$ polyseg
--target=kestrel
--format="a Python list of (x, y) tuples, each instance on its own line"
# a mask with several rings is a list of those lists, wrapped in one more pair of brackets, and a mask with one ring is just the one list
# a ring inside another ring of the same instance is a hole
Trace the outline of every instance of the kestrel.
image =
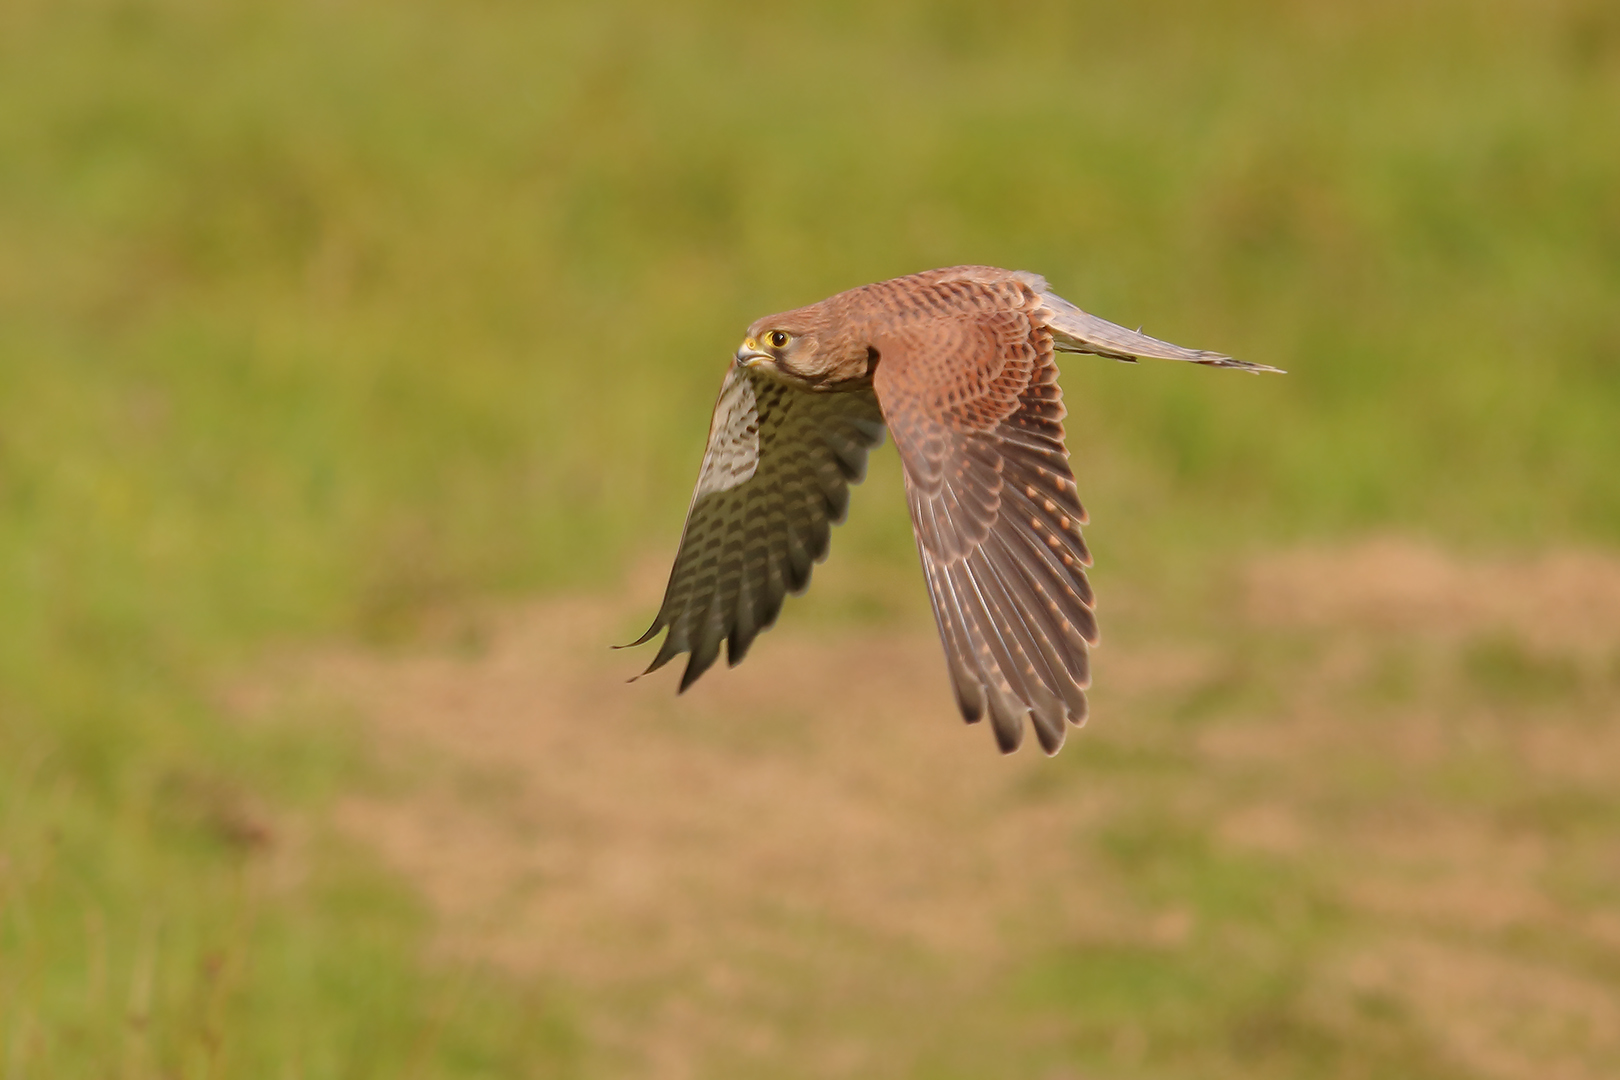
[(1257, 372), (1278, 370), (1168, 343), (1096, 318), (1053, 293), (1038, 274), (962, 265), (866, 285), (754, 323), (730, 364), (713, 414), (706, 450), (662, 606), (638, 645), (669, 629), (647, 673), (688, 651), (681, 692), (713, 665), (724, 640), (730, 666), (740, 662), (757, 634), (774, 623), (787, 593), (800, 593), (829, 549), (829, 528), (846, 514), (849, 485), (863, 478), (867, 453), (891, 430), (900, 456), (914, 532), (957, 704), (968, 724), (987, 716), (1002, 753), (1019, 748), (1027, 715), (1046, 754), (1060, 749), (1068, 726), (1087, 719), (1088, 649), (1098, 641), (1093, 592), (1084, 570), (1092, 562), (1080, 528), (1087, 520), (1068, 461), (1055, 352), (1091, 353), (1124, 361), (1158, 358)]

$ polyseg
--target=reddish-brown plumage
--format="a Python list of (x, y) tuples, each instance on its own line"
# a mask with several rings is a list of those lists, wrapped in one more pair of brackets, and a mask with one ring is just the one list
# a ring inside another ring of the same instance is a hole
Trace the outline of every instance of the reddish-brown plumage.
[(1068, 462), (1055, 351), (1088, 352), (1129, 361), (1148, 356), (1257, 371), (1273, 369), (1168, 344), (1090, 316), (1049, 291), (1037, 274), (968, 265), (931, 271), (860, 287), (754, 323), (727, 376), (664, 604), (639, 645), (667, 627), (670, 631), (648, 671), (690, 651), (682, 690), (714, 663), (722, 640), (734, 665), (757, 633), (775, 621), (784, 593), (804, 588), (847, 504), (847, 484), (859, 480), (867, 451), (891, 430), (901, 457), (915, 535), (959, 708), (969, 723), (988, 716), (1003, 752), (1018, 748), (1028, 716), (1046, 753), (1057, 752), (1069, 723), (1084, 723), (1090, 647), (1097, 639), (1093, 594), (1083, 570), (1091, 561), (1079, 528), (1086, 520)]

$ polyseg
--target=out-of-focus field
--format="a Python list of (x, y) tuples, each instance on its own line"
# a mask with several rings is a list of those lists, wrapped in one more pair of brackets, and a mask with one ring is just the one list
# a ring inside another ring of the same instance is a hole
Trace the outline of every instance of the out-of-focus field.
[[(844, 1075), (1604, 1077), (1620, 1072), (1620, 815), (1614, 555), (1620, 519), (1620, 10), (1606, 0), (1375, 3), (831, 4), (790, 11), (743, 5), (13, 0), (0, 6), (0, 1074), (6, 1077)], [(750, 318), (881, 277), (968, 260), (1037, 270), (1084, 307), (1166, 338), (1288, 368), (1285, 379), (1070, 358), (1063, 381), (1104, 609), (1094, 722), (1056, 759), (1001, 759), (947, 708), (892, 453), (880, 454), (815, 589), (749, 659), (672, 704), (668, 679), (622, 687), (638, 658), (596, 651), (641, 629), (677, 533), (724, 360)]]
[[(1437, 549), (1388, 539), (1255, 561), (1224, 578), (1222, 614), (1195, 632), (1163, 634), (1157, 610), (1116, 589), (1113, 641), (1099, 655), (1094, 722), (1061, 757), (995, 760), (989, 733), (957, 724), (925, 610), (857, 630), (827, 612), (887, 584), (832, 566), (816, 607), (742, 667), (674, 699), (668, 677), (624, 691), (624, 663), (598, 648), (652, 577), (621, 594), (462, 612), (406, 651), (327, 647), (281, 655), (230, 690), (237, 714), (261, 723), (357, 716), (378, 751), (372, 784), (336, 800), (331, 820), (417, 884), (439, 917), (434, 946), (446, 965), (478, 964), (566, 987), (581, 1037), (604, 1074), (667, 1076), (1125, 1076), (1608, 1077), (1620, 1068), (1620, 918), (1614, 770), (1620, 759), (1620, 558), (1566, 553), (1519, 563), (1451, 560)], [(258, 872), (271, 880), (297, 866), (298, 850), (267, 856)], [(1507, 574), (1521, 582), (1512, 599), (1489, 588)]]

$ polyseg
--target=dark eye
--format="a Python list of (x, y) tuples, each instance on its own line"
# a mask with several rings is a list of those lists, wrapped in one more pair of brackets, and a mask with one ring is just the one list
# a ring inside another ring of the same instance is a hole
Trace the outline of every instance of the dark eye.
[(770, 332), (769, 339), (772, 346), (779, 349), (785, 347), (789, 340), (789, 336), (786, 332), (779, 330)]

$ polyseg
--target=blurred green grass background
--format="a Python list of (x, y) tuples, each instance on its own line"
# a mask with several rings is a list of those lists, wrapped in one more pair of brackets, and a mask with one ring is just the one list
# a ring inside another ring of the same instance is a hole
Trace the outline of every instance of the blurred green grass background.
[[(325, 635), (407, 637), (422, 612), (469, 596), (602, 586), (634, 557), (673, 546), (725, 356), (749, 319), (876, 278), (965, 261), (1034, 269), (1087, 309), (1169, 339), (1290, 369), (1280, 380), (1071, 359), (1064, 370), (1073, 448), (1103, 573), (1144, 582), (1189, 581), (1234, 552), (1390, 527), (1485, 550), (1620, 540), (1620, 10), (1607, 0), (1078, 4), (830, 3), (791, 9), (739, 4), (124, 0), (12, 0), (0, 7), (0, 1042), (13, 1076), (349, 1076), (562, 1074), (579, 1063), (565, 1002), (495, 976), (422, 967), (423, 915), (395, 885), (319, 839), (312, 878), (267, 892), (250, 884), (256, 801), (314, 812), (357, 764), (353, 746), (222, 725), (212, 679), (271, 643)], [(883, 456), (836, 546), (848, 558), (909, 570), (914, 559), (892, 458)]]

